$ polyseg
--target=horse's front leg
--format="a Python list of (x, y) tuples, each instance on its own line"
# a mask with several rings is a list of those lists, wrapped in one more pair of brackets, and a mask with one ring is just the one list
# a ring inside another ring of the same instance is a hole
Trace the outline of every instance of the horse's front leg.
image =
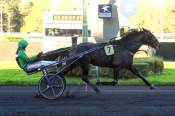
[(82, 75), (82, 80), (92, 87), (96, 93), (99, 93), (100, 91), (97, 87), (97, 86), (91, 83), (88, 78), (89, 65), (87, 64), (81, 64), (82, 71), (83, 77)]
[(154, 85), (149, 83), (144, 77), (135, 67), (131, 66), (130, 71), (131, 69), (131, 72), (143, 80), (145, 84), (149, 86), (151, 90), (152, 89), (155, 89)]
[(114, 86), (120, 84), (118, 83), (119, 77), (119, 69), (117, 68), (113, 68), (113, 80), (114, 78), (112, 85)]

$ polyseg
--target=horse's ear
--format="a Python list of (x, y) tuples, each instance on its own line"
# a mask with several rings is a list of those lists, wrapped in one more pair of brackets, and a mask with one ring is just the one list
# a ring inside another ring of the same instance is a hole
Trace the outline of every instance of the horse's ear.
[(150, 30), (143, 28), (143, 31), (148, 32), (150, 32)]
[(138, 31), (145, 31), (146, 29), (142, 27), (140, 27), (139, 26)]
[(141, 31), (142, 31), (142, 25), (140, 23), (138, 26), (138, 30), (137, 28), (138, 32)]
[(140, 31), (144, 31), (144, 28), (140, 28), (139, 32)]
[(141, 26), (140, 28), (139, 26), (137, 29), (138, 32), (142, 30)]
[(143, 28), (141, 29), (144, 31), (147, 29)]

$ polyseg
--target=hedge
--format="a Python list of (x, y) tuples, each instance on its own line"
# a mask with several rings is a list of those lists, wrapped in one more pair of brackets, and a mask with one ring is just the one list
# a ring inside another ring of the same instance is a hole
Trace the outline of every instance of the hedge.
[[(150, 74), (161, 74), (163, 71), (164, 67), (162, 58), (158, 57), (148, 57), (146, 58), (135, 58), (134, 60), (134, 64), (133, 64), (144, 76), (148, 76)], [(113, 77), (113, 69), (105, 67), (99, 67), (98, 69), (98, 73), (100, 77), (104, 77), (108, 76), (109, 77)], [(125, 79), (136, 77), (129, 71), (124, 69), (120, 71), (120, 78)], [(67, 74), (70, 76), (82, 76), (81, 68), (79, 67), (76, 68), (72, 70), (72, 71)], [(90, 74), (88, 75), (92, 76), (96, 76), (95, 72), (90, 69)], [(91, 65), (90, 67), (92, 67)]]
[(17, 41), (22, 39), (25, 38), (21, 36), (9, 35), (5, 35), (3, 39), (6, 41), (6, 40), (9, 41)]
[(143, 58), (138, 58), (134, 59), (134, 63), (148, 63), (149, 64), (149, 68), (151, 68), (152, 73), (156, 73), (160, 74), (163, 70), (164, 68), (163, 59), (159, 57), (155, 57), (157, 56), (153, 57)]

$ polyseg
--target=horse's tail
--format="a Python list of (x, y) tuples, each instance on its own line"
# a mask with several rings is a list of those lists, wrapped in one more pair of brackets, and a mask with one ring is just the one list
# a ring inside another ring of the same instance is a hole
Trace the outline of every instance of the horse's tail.
[(62, 48), (51, 51), (49, 51), (45, 53), (42, 54), (41, 59), (52, 59), (53, 60), (56, 56), (56, 58), (59, 57), (64, 57), (68, 56), (69, 52), (71, 47), (65, 47), (67, 48)]

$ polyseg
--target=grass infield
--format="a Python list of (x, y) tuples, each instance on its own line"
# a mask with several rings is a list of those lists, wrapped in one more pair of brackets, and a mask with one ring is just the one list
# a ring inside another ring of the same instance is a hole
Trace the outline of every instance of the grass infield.
[[(0, 65), (0, 85), (37, 85), (42, 75), (42, 73), (36, 73), (32, 75), (28, 75), (23, 71), (18, 68), (15, 62), (7, 62), (9, 61), (3, 62), (1, 60)], [(156, 85), (175, 85), (175, 62), (164, 62), (165, 69), (162, 74), (152, 74), (147, 77), (146, 78), (152, 83)], [(143, 81), (141, 79), (137, 78), (133, 79), (125, 80), (119, 80), (119, 84), (122, 85), (144, 85)], [(81, 84), (83, 83), (80, 77), (65, 77), (67, 82), (67, 84)], [(112, 78), (104, 77), (105, 78), (100, 78), (102, 82), (103, 81), (112, 81)], [(90, 77), (90, 80), (95, 83), (97, 79), (96, 77)]]

